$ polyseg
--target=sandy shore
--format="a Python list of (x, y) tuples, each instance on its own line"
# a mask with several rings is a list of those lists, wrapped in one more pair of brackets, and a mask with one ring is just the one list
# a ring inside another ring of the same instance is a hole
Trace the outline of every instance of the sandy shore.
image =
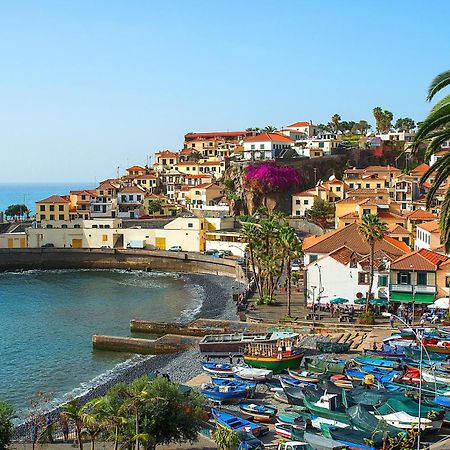
[[(202, 372), (200, 352), (196, 349), (176, 354), (136, 357), (131, 364), (103, 383), (94, 387), (88, 392), (75, 398), (81, 405), (92, 399), (103, 395), (115, 384), (122, 382), (130, 382), (136, 378), (154, 371), (169, 375), (171, 380), (181, 383), (185, 383)], [(238, 319), (235, 303), (232, 298), (233, 291), (238, 292), (244, 288), (242, 284), (230, 278), (212, 275), (194, 274), (182, 274), (194, 284), (203, 286), (203, 299), (201, 307), (195, 318), (213, 318), (234, 320)], [(25, 439), (29, 436), (30, 424), (25, 422), (17, 426), (15, 432), (15, 439)], [(42, 413), (55, 419), (59, 416), (59, 406)]]

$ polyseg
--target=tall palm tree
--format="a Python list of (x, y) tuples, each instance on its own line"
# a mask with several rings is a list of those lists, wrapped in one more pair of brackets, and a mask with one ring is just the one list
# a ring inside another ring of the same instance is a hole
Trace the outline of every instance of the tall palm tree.
[(340, 126), (341, 117), (339, 114), (335, 114), (331, 117), (331, 121), (334, 127), (335, 134), (336, 133), (338, 133)]
[(366, 214), (359, 226), (359, 231), (370, 246), (370, 261), (369, 286), (366, 299), (366, 312), (368, 311), (369, 303), (372, 293), (374, 273), (374, 252), (375, 244), (383, 239), (387, 233), (387, 225), (379, 219), (377, 215), (371, 214)]
[(271, 133), (277, 131), (277, 128), (275, 126), (267, 125), (269, 126), (265, 126), (262, 131), (264, 132)]
[(84, 415), (83, 407), (78, 406), (74, 400), (65, 404), (61, 407), (62, 413), (68, 420), (74, 422), (75, 428), (76, 437), (79, 445), (79, 450), (83, 450), (82, 434), (83, 426), (83, 413)]
[[(434, 106), (425, 120), (421, 122), (413, 142), (413, 151), (416, 152), (421, 143), (427, 142), (427, 149), (425, 154), (425, 158), (428, 162), (432, 156), (440, 150), (442, 145), (450, 139), (450, 95), (447, 95)], [(446, 181), (450, 175), (450, 152), (438, 159), (423, 176), (421, 181), (425, 182), (434, 172), (435, 176), (435, 180), (427, 195), (427, 208), (430, 208), (437, 191)], [(450, 189), (447, 189), (445, 197), (441, 206), (440, 225), (442, 240), (445, 246), (446, 251), (450, 251)], [(427, 100), (431, 101), (437, 93), (450, 84), (450, 69), (435, 77), (428, 90)]]

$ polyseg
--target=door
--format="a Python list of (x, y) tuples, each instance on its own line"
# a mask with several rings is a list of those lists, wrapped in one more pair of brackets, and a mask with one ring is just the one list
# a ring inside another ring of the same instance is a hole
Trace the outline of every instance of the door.
[(12, 238), (8, 238), (8, 248), (13, 248), (14, 246), (14, 240)]
[(82, 248), (82, 239), (72, 239), (72, 248)]
[(165, 250), (166, 248), (166, 238), (164, 237), (156, 237), (155, 240), (155, 247), (159, 249), (160, 250)]
[(26, 248), (26, 240), (25, 238), (21, 238), (20, 241), (20, 248)]

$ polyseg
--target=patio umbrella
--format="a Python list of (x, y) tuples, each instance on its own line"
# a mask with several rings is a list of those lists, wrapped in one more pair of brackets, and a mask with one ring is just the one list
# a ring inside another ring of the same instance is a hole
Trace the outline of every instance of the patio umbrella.
[(358, 305), (362, 305), (366, 303), (366, 299), (364, 298), (359, 298), (355, 299), (354, 303)]
[(348, 302), (348, 300), (344, 298), (335, 298), (331, 300), (330, 303), (334, 305), (339, 304), (343, 304)]
[(449, 309), (449, 298), (447, 297), (443, 297), (445, 298), (440, 298), (437, 300), (432, 304), (428, 305), (428, 308), (433, 309), (433, 308), (442, 309)]
[(387, 299), (381, 298), (370, 299), (369, 303), (374, 306), (385, 306), (389, 303)]

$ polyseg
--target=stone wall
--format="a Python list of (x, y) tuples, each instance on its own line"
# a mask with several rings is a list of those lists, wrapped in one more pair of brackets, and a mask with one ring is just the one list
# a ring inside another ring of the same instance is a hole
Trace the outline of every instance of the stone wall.
[(241, 281), (243, 275), (241, 270), (232, 259), (222, 259), (209, 257), (198, 253), (174, 253), (163, 251), (158, 251), (131, 249), (122, 250), (116, 249), (74, 249), (41, 248), (37, 249), (0, 249), (0, 271), (12, 271), (37, 269), (41, 270), (48, 269), (130, 269), (176, 271), (194, 273), (203, 273), (234, 277)]

